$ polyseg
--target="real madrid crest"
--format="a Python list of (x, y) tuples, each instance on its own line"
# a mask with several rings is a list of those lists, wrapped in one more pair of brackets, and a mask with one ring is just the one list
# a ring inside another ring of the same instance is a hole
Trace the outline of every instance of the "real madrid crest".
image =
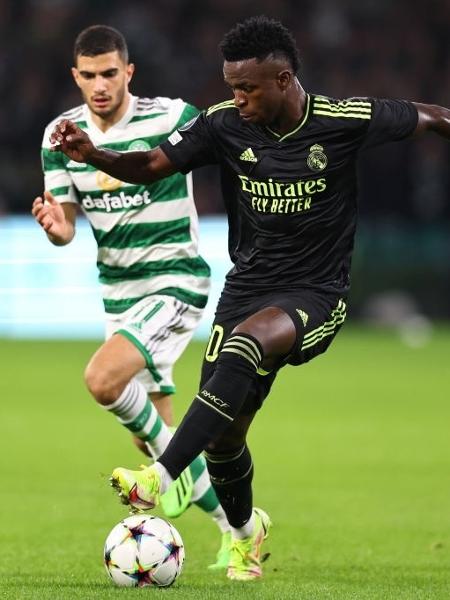
[(319, 144), (315, 144), (310, 147), (310, 153), (307, 159), (307, 164), (309, 168), (313, 171), (320, 171), (324, 170), (327, 165), (328, 161), (327, 157), (323, 151), (323, 147)]

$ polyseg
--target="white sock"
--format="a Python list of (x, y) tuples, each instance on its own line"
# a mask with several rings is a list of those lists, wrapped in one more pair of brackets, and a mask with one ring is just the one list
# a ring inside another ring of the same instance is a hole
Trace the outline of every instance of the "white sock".
[[(204, 463), (204, 469), (198, 477), (194, 481), (194, 475), (191, 468), (191, 473), (193, 477), (194, 482), (194, 486), (191, 501), (194, 503), (204, 496), (205, 493), (210, 489), (211, 485), (209, 474), (206, 467), (206, 463)], [(203, 459), (201, 458), (194, 459), (200, 461)]]
[(230, 526), (224, 511), (220, 503), (217, 508), (209, 513), (212, 517), (214, 521), (217, 525), (221, 532), (221, 533), (225, 533), (230, 532)]
[(191, 501), (212, 518), (219, 528), (222, 533), (230, 531), (230, 527), (223, 509), (219, 502), (215, 492), (211, 485), (210, 478), (206, 465), (205, 459), (203, 455), (199, 455), (190, 465), (190, 469), (194, 484)]
[(248, 521), (241, 527), (237, 528), (231, 527), (232, 538), (237, 539), (242, 539), (250, 537), (254, 533), (255, 521), (253, 510), (252, 513)]
[(119, 422), (128, 429), (145, 442), (153, 457), (156, 459), (161, 455), (167, 446), (172, 436), (172, 434), (159, 415), (156, 409), (149, 399), (146, 391), (143, 385), (136, 379), (132, 379), (127, 385), (117, 400), (112, 404), (105, 406), (106, 409), (116, 415)]
[(174, 481), (170, 474), (167, 470), (161, 463), (157, 461), (154, 465), (160, 475), (161, 479), (161, 483), (160, 492), (161, 495), (165, 493), (172, 482)]

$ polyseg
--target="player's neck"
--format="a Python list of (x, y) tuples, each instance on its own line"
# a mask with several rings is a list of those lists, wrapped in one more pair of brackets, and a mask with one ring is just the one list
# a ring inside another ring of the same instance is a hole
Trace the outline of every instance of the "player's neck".
[(110, 128), (120, 121), (125, 114), (129, 106), (131, 99), (131, 93), (126, 93), (120, 106), (112, 113), (104, 116), (98, 115), (90, 111), (91, 117), (94, 124), (104, 133)]
[(306, 93), (296, 78), (294, 84), (287, 95), (285, 104), (274, 122), (270, 124), (270, 129), (282, 136), (290, 132), (297, 127), (304, 116), (306, 108)]

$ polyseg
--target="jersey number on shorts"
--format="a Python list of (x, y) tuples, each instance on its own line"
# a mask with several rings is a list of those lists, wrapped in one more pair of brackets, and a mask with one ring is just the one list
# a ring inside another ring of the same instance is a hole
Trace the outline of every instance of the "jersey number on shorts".
[(213, 328), (211, 333), (205, 355), (205, 359), (210, 362), (216, 361), (218, 356), (220, 347), (223, 339), (224, 331), (223, 326), (216, 324)]

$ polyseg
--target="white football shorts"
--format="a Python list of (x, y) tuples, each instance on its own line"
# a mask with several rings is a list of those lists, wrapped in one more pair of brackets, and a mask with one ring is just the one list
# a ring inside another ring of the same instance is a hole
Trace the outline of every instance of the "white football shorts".
[(106, 314), (106, 340), (116, 333), (120, 333), (129, 339), (143, 355), (147, 364), (145, 369), (136, 376), (143, 384), (148, 392), (175, 393), (175, 387), (172, 373), (174, 364), (181, 355), (190, 341), (204, 311), (183, 302), (174, 297), (163, 295), (151, 295), (141, 300), (122, 314)]

